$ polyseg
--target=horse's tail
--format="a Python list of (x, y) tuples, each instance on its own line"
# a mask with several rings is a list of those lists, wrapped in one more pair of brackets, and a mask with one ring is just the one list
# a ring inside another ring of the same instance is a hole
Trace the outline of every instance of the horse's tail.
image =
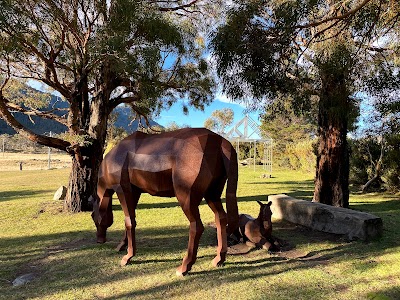
[(238, 168), (237, 155), (235, 150), (231, 143), (226, 140), (224, 140), (223, 146), (225, 151), (224, 151), (224, 163), (227, 176), (226, 201), (227, 217), (228, 227), (227, 231), (228, 235), (229, 235), (237, 231), (239, 224), (239, 217), (236, 192), (237, 191), (238, 173)]

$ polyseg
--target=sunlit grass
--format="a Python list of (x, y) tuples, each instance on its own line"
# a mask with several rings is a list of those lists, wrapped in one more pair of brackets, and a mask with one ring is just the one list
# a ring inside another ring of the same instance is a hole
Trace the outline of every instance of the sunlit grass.
[[(121, 269), (119, 262), (123, 254), (113, 250), (124, 233), (123, 216), (118, 201), (114, 199), (114, 223), (108, 232), (108, 243), (101, 245), (95, 244), (95, 229), (89, 213), (69, 214), (60, 212), (63, 203), (51, 200), (55, 190), (68, 181), (68, 169), (57, 170), (0, 172), (0, 299), (9, 299), (212, 299), (364, 299), (376, 297), (387, 297), (395, 299), (400, 297), (400, 242), (397, 235), (400, 230), (400, 200), (398, 196), (382, 194), (359, 194), (355, 190), (350, 199), (351, 208), (373, 213), (381, 217), (384, 223), (384, 237), (371, 243), (355, 242), (348, 243), (341, 238), (278, 222), (274, 222), (274, 235), (286, 240), (294, 247), (290, 250), (273, 255), (261, 250), (253, 251), (245, 255), (229, 256), (225, 267), (216, 269), (212, 267), (211, 261), (215, 254), (215, 233), (213, 227), (207, 226), (201, 240), (198, 259), (190, 274), (184, 278), (175, 277), (175, 271), (186, 251), (188, 228), (188, 222), (174, 198), (159, 198), (142, 195), (137, 211), (137, 256), (130, 265)], [(256, 215), (258, 211), (256, 200), (267, 201), (267, 195), (282, 193), (309, 200), (313, 197), (313, 175), (294, 171), (274, 171), (272, 178), (263, 178), (264, 170), (242, 167), (240, 171), (238, 195), (240, 212)], [(23, 286), (13, 288), (11, 283), (18, 275), (35, 273), (35, 280)], [(203, 223), (207, 225), (214, 221), (214, 215), (204, 202), (200, 207)]]

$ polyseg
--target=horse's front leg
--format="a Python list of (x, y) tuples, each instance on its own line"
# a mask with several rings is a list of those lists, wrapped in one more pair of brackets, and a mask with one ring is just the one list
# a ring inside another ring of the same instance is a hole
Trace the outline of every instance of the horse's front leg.
[[(187, 253), (182, 262), (181, 266), (177, 268), (176, 273), (179, 276), (185, 276), (191, 269), (197, 258), (197, 254), (199, 243), (200, 238), (204, 230), (204, 227), (200, 218), (199, 210), (197, 205), (190, 205), (190, 203), (180, 201), (183, 199), (177, 196), (183, 210), (185, 214), (190, 222), (189, 237)], [(188, 198), (187, 201), (191, 201)]]
[(226, 259), (227, 249), (227, 216), (220, 201), (213, 202), (211, 201), (207, 201), (209, 206), (215, 214), (215, 220), (217, 231), (217, 239), (218, 241), (217, 254), (212, 263), (214, 267), (218, 266), (222, 266)]
[(124, 238), (116, 249), (120, 251), (127, 246), (127, 254), (122, 258), (121, 262), (121, 266), (125, 266), (130, 262), (131, 258), (136, 255), (136, 240), (135, 235), (136, 221), (135, 210), (140, 196), (140, 192), (133, 190), (131, 186), (119, 186), (116, 190), (119, 199), (125, 216), (125, 227), (126, 229)]

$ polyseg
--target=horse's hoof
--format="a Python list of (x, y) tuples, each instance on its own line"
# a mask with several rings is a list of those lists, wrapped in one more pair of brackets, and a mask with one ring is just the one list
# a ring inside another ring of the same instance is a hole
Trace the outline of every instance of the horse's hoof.
[(186, 269), (184, 272), (182, 266), (181, 266), (177, 268), (176, 273), (177, 276), (180, 277), (186, 276), (190, 270), (191, 269), (187, 268)]
[(256, 248), (256, 244), (250, 241), (246, 241), (245, 245), (246, 243), (246, 247), (247, 246), (251, 248), (251, 249)]
[(212, 264), (215, 267), (222, 267), (224, 265), (225, 259), (225, 255), (221, 255), (223, 254), (219, 255), (218, 255), (213, 259)]
[(120, 265), (123, 266), (125, 266), (130, 263), (130, 260), (134, 257), (132, 256), (125, 255), (121, 260), (121, 261)]

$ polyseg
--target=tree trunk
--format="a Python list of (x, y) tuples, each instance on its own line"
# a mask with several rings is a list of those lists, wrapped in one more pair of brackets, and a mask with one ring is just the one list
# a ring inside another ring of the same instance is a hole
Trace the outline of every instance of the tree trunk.
[(81, 149), (81, 154), (82, 158), (72, 157), (72, 166), (70, 174), (66, 198), (64, 204), (64, 211), (73, 212), (88, 211), (92, 211), (92, 204), (89, 200), (91, 196), (95, 198), (96, 194), (97, 180), (99, 167), (103, 156), (103, 147), (95, 147), (94, 144), (100, 144), (97, 142), (88, 147)]
[(90, 114), (85, 115), (89, 118), (85, 121), (81, 121), (81, 124), (87, 124), (87, 129), (85, 133), (85, 142), (75, 149), (75, 155), (72, 159), (72, 169), (70, 174), (67, 195), (64, 205), (64, 211), (72, 212), (87, 211), (92, 210), (92, 204), (89, 200), (91, 195), (96, 200), (97, 192), (97, 183), (99, 167), (102, 161), (107, 131), (107, 120), (109, 115), (108, 100), (112, 89), (105, 89), (98, 92), (96, 97), (92, 97), (90, 105)]
[(384, 145), (383, 137), (381, 137), (381, 146), (380, 157), (379, 157), (377, 162), (375, 164), (374, 162), (371, 154), (369, 150), (370, 158), (372, 165), (374, 165), (375, 169), (375, 174), (368, 182), (363, 185), (362, 189), (362, 193), (366, 193), (368, 189), (372, 184), (372, 183), (377, 182), (382, 183), (381, 175), (382, 171), (382, 167), (384, 151), (385, 143)]
[(349, 95), (346, 86), (346, 76), (340, 71), (335, 74), (330, 74), (331, 70), (328, 69), (321, 72), (321, 80), (322, 84), (319, 104), (318, 121), (318, 131), (319, 141), (317, 155), (317, 161), (314, 197), (313, 201), (334, 206), (347, 208), (349, 204), (349, 153), (347, 139), (349, 117), (352, 109), (350, 103)]
[(349, 207), (349, 191), (348, 187), (349, 181), (349, 154), (347, 140), (346, 141), (347, 129), (346, 124), (339, 124), (343, 126), (339, 127), (327, 126), (323, 126), (319, 128), (319, 144), (317, 156), (317, 165), (314, 196), (313, 201), (340, 207)]

